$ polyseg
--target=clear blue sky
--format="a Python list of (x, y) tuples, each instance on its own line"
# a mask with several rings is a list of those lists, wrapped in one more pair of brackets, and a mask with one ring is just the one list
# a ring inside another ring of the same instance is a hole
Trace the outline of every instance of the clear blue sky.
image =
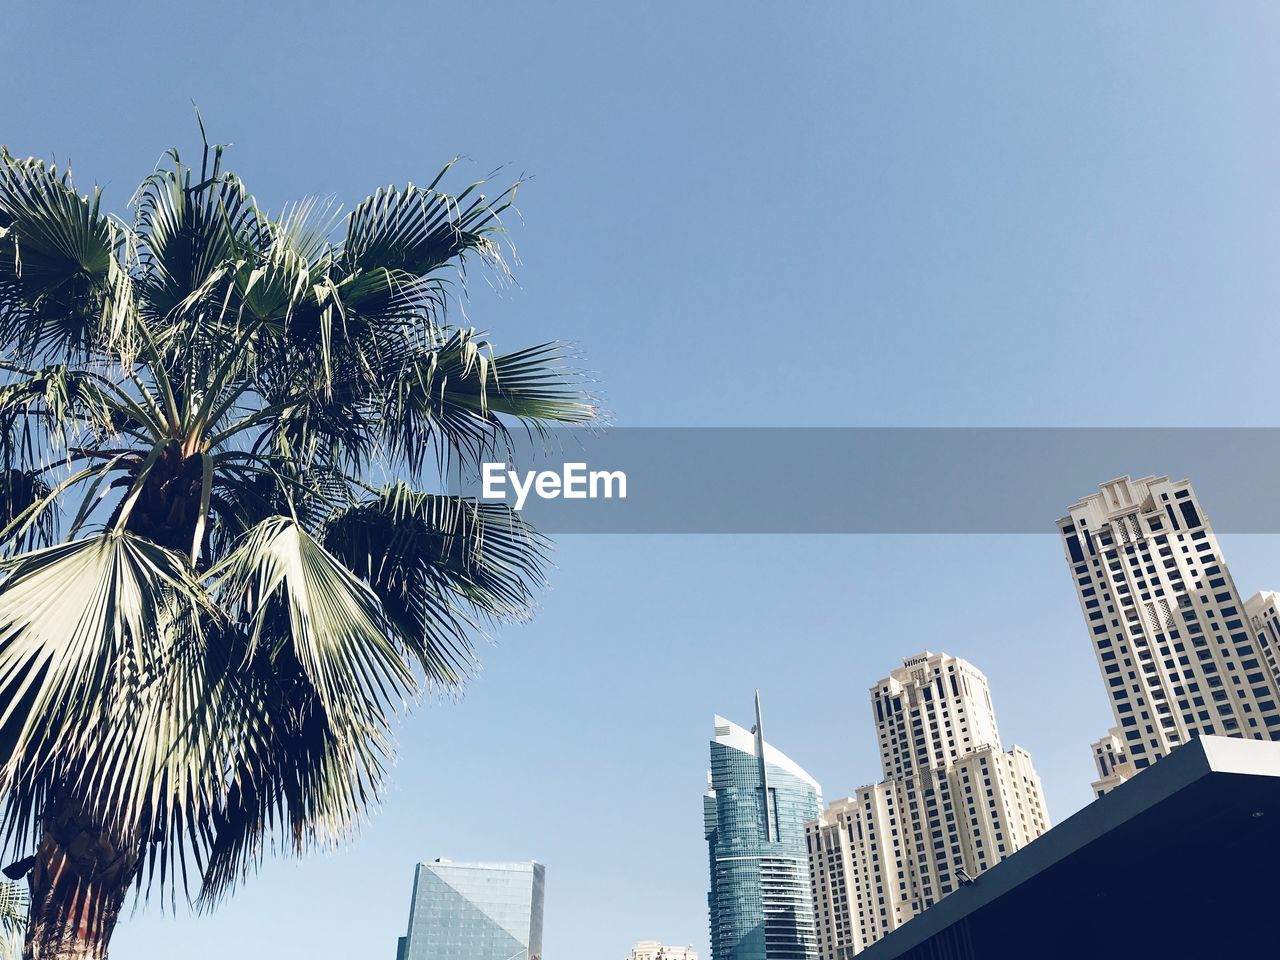
[[(578, 341), (619, 425), (1275, 425), (1280, 186), (1280, 9), (1265, 3), (763, 3), (752, 0), (514, 3), (365, 2), (169, 3), (9, 2), (0, 25), (0, 137), (15, 153), (72, 158), (81, 182), (101, 181), (117, 210), (168, 144), (195, 145), (192, 99), (264, 205), (329, 193), (348, 206), (385, 181), (426, 180), (456, 152), (476, 176), (500, 165), (534, 177), (521, 195), (519, 288), (475, 298), (469, 317), (509, 346), (557, 336)], [(561, 540), (553, 585), (534, 624), (505, 631), (462, 701), (429, 705), (402, 728), (402, 756), (386, 806), (350, 850), (304, 862), (273, 861), (216, 915), (195, 919), (148, 907), (123, 926), (114, 949), (124, 959), (390, 960), (405, 923), (413, 862), (433, 858), (536, 858), (548, 864), (547, 960), (620, 960), (637, 938), (707, 946), (701, 800), (713, 711), (746, 721), (754, 687), (762, 687), (770, 737), (838, 797), (878, 775), (865, 689), (906, 655), (927, 647), (969, 657), (990, 676), (1003, 735), (1030, 748), (1058, 820), (1088, 800), (1089, 742), (1109, 726), (1109, 713), (1060, 549), (1050, 534), (1018, 537), (578, 537)], [(1231, 537), (1224, 546), (1240, 588), (1280, 587), (1280, 549), (1271, 537)], [(1114, 475), (1160, 467), (1117, 463)]]

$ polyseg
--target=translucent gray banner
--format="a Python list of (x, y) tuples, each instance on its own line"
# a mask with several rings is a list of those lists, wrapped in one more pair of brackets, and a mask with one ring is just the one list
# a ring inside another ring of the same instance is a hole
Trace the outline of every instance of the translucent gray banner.
[[(547, 437), (520, 439), (508, 464), (488, 468), (488, 492), (513, 505), (524, 488), (523, 516), (548, 533), (750, 533), (1050, 533), (1072, 503), (1098, 490), (1099, 483), (1124, 475), (1190, 478), (1219, 532), (1280, 533), (1280, 503), (1274, 484), (1280, 473), (1280, 428), (615, 428), (600, 430), (558, 430)], [(485, 477), (468, 477), (459, 490), (474, 497), (485, 494)], [(625, 496), (620, 495), (617, 473), (625, 474)], [(543, 479), (529, 478), (529, 471), (547, 473)]]

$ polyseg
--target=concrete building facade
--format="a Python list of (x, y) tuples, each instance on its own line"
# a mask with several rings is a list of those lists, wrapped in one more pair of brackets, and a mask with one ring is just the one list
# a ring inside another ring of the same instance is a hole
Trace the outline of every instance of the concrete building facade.
[(628, 960), (698, 960), (698, 953), (690, 946), (677, 946), (665, 945), (657, 941), (640, 941), (634, 947)]
[[(1272, 956), (1280, 939), (1280, 912), (1253, 905), (1241, 892), (1274, 890), (1274, 865), (1280, 857), (1280, 742), (1206, 736), (1187, 744), (1143, 774), (1078, 811), (1054, 829), (865, 951), (857, 960), (1138, 960), (1145, 958), (1228, 960)], [(1184, 884), (1171, 899), (1171, 888)]]
[(1273, 591), (1264, 591), (1255, 594), (1246, 601), (1245, 607), (1251, 629), (1269, 669), (1280, 687), (1280, 593)]
[(1050, 827), (1041, 785), (1028, 753), (1018, 746), (1003, 751), (986, 678), (976, 667), (957, 657), (927, 652), (911, 658), (870, 690), (878, 730), (884, 781), (859, 788), (853, 796), (832, 803), (806, 831), (820, 957), (824, 960), (847, 960), (1046, 831)]
[(1098, 492), (1073, 505), (1057, 525), (1112, 707), (1115, 727), (1092, 748), (1099, 775), (1092, 788), (1100, 796), (1189, 740), (1206, 735), (1266, 740), (1280, 739), (1280, 687), (1266, 611), (1270, 594), (1257, 595), (1251, 615), (1233, 581), (1210, 523), (1189, 481), (1152, 476), (1134, 480), (1126, 476), (1101, 484)]

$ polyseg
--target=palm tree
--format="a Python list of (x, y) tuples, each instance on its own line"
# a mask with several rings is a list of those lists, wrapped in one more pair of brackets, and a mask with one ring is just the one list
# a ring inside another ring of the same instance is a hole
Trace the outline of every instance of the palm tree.
[(427, 690), (456, 687), (473, 668), (472, 639), (491, 624), (525, 616), (542, 581), (547, 543), (507, 507), (443, 494), (439, 478), (509, 454), (515, 433), (589, 421), (595, 410), (556, 342), (499, 354), (480, 335), (447, 320), (467, 262), (505, 272), (498, 235), (515, 187), (487, 200), (477, 183), (450, 197), (439, 184), (380, 189), (341, 221), (310, 201), (268, 217), (206, 139), (198, 169), (171, 152), (133, 197), (131, 222), (112, 217), (54, 166), (0, 152), (0, 381), (0, 839), (32, 891), (25, 957), (102, 957), (129, 891), (212, 905), (277, 847), (296, 853), (347, 839), (378, 796), (392, 755), (390, 727), (402, 708)]
[(21, 884), (11, 883), (0, 883), (0, 960), (17, 960), (21, 955), (24, 933), (27, 920), (27, 893)]

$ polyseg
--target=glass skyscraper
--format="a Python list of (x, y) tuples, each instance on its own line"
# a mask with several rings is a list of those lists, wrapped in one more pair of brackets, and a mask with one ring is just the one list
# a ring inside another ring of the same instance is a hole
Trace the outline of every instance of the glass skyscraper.
[(543, 911), (545, 867), (535, 862), (465, 863), (440, 859), (417, 865), (407, 934), (398, 941), (397, 960), (540, 960), (542, 950)]
[(710, 744), (709, 788), (704, 799), (704, 822), (710, 865), (709, 919), (712, 960), (816, 960), (818, 954), (804, 824), (818, 818), (822, 805), (820, 785), (794, 762), (764, 741), (760, 701), (756, 696), (756, 725), (751, 732), (716, 715), (715, 738)]

